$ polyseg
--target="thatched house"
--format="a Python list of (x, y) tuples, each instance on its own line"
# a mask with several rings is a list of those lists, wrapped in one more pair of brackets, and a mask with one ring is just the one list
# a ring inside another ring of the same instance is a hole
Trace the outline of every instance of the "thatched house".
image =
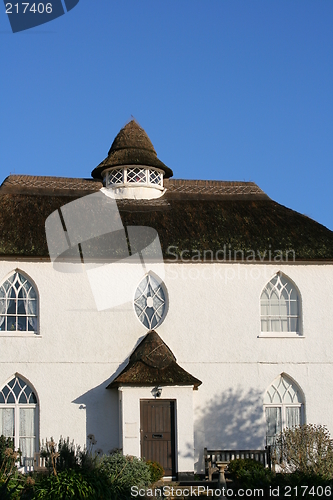
[(43, 437), (68, 436), (83, 446), (91, 433), (104, 453), (119, 447), (125, 453), (161, 461), (168, 476), (203, 471), (203, 447), (226, 449), (263, 448), (282, 427), (307, 422), (327, 424), (333, 431), (333, 418), (329, 403), (333, 377), (331, 284), (333, 277), (333, 233), (313, 220), (274, 202), (253, 182), (195, 181), (172, 179), (172, 170), (160, 161), (145, 131), (133, 120), (118, 133), (105, 160), (93, 170), (91, 179), (83, 179), (10, 175), (1, 183), (0, 197), (0, 433), (13, 437), (23, 453), (23, 460), (28, 466)]

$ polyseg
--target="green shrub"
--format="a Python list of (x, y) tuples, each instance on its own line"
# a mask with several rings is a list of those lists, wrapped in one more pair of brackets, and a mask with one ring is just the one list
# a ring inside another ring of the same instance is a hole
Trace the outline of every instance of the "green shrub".
[(148, 461), (146, 462), (149, 467), (151, 479), (151, 483), (154, 483), (158, 481), (163, 477), (165, 472), (163, 468), (158, 462)]
[(59, 456), (57, 457), (56, 464), (57, 471), (61, 471), (70, 468), (75, 469), (79, 464), (79, 458), (78, 453), (80, 450), (80, 448), (75, 446), (74, 441), (70, 442), (69, 437), (65, 440), (61, 437), (58, 444), (58, 450)]
[(56, 476), (56, 472), (64, 471), (68, 469), (92, 470), (96, 467), (97, 457), (96, 453), (92, 453), (91, 446), (89, 449), (85, 448), (81, 449), (80, 445), (75, 445), (74, 441), (70, 441), (68, 436), (66, 440), (61, 437), (57, 445), (52, 438), (43, 445), (41, 449), (41, 454), (46, 460), (46, 465), (51, 473), (52, 471)]
[(263, 464), (252, 459), (237, 459), (231, 460), (229, 464), (228, 465), (228, 472), (229, 472), (232, 479), (237, 479), (242, 472), (245, 471), (249, 472), (258, 471), (264, 470), (264, 466)]
[(115, 499), (127, 498), (130, 497), (131, 487), (134, 486), (144, 487), (149, 485), (151, 481), (150, 470), (148, 465), (142, 460), (136, 457), (123, 455), (118, 451), (108, 456), (104, 456), (101, 460), (98, 466), (98, 471), (108, 480), (110, 494), (110, 498)]
[(309, 424), (286, 429), (280, 433), (276, 440), (275, 449), (273, 455), (274, 462), (279, 465), (283, 472), (296, 472), (306, 476), (320, 476), (325, 479), (333, 479), (333, 442), (329, 433), (326, 427), (321, 425)]
[[(300, 498), (300, 497), (304, 499), (312, 499), (327, 498), (331, 497), (331, 493), (333, 490), (333, 486), (331, 481), (326, 480), (322, 477), (314, 474), (306, 475), (295, 472), (293, 473), (278, 473), (272, 477), (271, 488), (272, 490), (278, 486), (281, 492), (288, 493), (288, 498), (296, 500)], [(324, 492), (327, 491), (328, 495)]]
[(264, 487), (268, 486), (271, 482), (272, 477), (271, 473), (269, 469), (265, 468), (263, 464), (252, 459), (237, 459), (230, 461), (228, 467), (228, 471), (230, 474), (231, 479), (238, 481), (242, 486), (244, 488), (251, 488)]
[(7, 458), (5, 451), (10, 448), (11, 449), (14, 451), (14, 442), (12, 438), (6, 437), (3, 435), (1, 435), (0, 438), (0, 467)]
[[(37, 473), (28, 474), (24, 474), (16, 473), (14, 478), (13, 478), (16, 484), (16, 488), (10, 497), (11, 500), (32, 500), (35, 496), (34, 489), (35, 481), (32, 475), (37, 476)], [(1, 500), (2, 498), (1, 494), (0, 496)]]
[(39, 500), (48, 500), (77, 499), (92, 499), (97, 498), (95, 490), (88, 477), (74, 469), (67, 469), (56, 475), (52, 474), (45, 476), (41, 475), (35, 486), (35, 498)]
[(22, 487), (23, 482), (21, 476), (17, 471), (17, 465), (20, 455), (19, 451), (15, 452), (13, 439), (1, 435), (0, 438), (0, 498), (4, 500), (14, 498), (15, 494), (18, 499), (19, 492)]

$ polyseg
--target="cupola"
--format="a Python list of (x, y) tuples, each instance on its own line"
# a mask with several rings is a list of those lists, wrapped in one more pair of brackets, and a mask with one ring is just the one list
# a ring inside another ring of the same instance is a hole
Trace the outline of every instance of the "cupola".
[(92, 177), (96, 179), (102, 179), (105, 192), (115, 198), (150, 199), (160, 197), (164, 192), (163, 179), (173, 176), (173, 171), (157, 158), (157, 154), (148, 136), (135, 120), (131, 120), (124, 128), (122, 128), (114, 140), (106, 158), (92, 172)]

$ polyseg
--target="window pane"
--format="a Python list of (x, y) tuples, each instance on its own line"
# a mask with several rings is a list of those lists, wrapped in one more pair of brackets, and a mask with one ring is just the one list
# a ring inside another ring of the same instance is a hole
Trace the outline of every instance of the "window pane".
[(291, 301), (290, 304), (290, 314), (293, 315), (298, 315), (298, 306), (297, 302), (293, 301)]
[(165, 302), (163, 298), (162, 300), (158, 293), (154, 296), (153, 297), (153, 304), (152, 308), (156, 309), (157, 310), (163, 309), (165, 305)]
[(282, 319), (281, 317), (281, 331), (284, 332), (288, 332), (288, 319)]
[(138, 306), (138, 307), (140, 311), (144, 309), (146, 305), (146, 299), (144, 295), (142, 295), (135, 299), (135, 305)]
[(13, 282), (15, 277), (15, 274), (13, 274), (13, 275), (9, 277), (5, 283), (3, 285), (7, 290)]
[(280, 312), (281, 316), (287, 316), (288, 314), (287, 302), (281, 297), (280, 304)]
[(14, 408), (0, 408), (0, 435), (4, 435), (5, 437), (9, 437), (13, 438), (14, 436)]
[(290, 318), (290, 330), (293, 332), (298, 332), (298, 318)]
[(8, 316), (7, 319), (7, 330), (10, 331), (16, 331), (16, 317), (14, 316)]
[(123, 183), (123, 169), (119, 169), (117, 170), (116, 170), (109, 172), (108, 179), (108, 183), (111, 184), (119, 184)]
[(28, 317), (27, 321), (28, 331), (36, 332), (37, 330), (37, 319), (33, 317)]
[[(5, 386), (2, 390), (1, 392), (2, 392), (4, 398), (6, 399), (10, 391), (11, 390), (7, 387), (9, 386)], [(3, 402), (5, 402), (4, 400)]]
[(7, 403), (10, 404), (14, 404), (15, 402), (15, 398), (13, 393), (11, 392), (10, 392), (8, 397), (7, 399)]
[(7, 310), (7, 303), (5, 298), (1, 298), (0, 301), (0, 314), (6, 314)]
[(261, 303), (261, 314), (262, 316), (266, 316), (269, 315), (269, 306), (267, 302), (266, 304), (266, 301)]
[(286, 407), (286, 426), (288, 427), (292, 427), (300, 425), (301, 421), (301, 408), (299, 407)]
[(26, 313), (29, 315), (36, 315), (37, 309), (37, 304), (36, 300), (27, 300), (26, 307)]
[(264, 332), (268, 332), (270, 331), (269, 324), (270, 326), (270, 322), (267, 320), (261, 320), (261, 331)]
[(7, 314), (16, 314), (16, 300), (9, 300), (7, 303)]
[(133, 168), (127, 170), (127, 182), (142, 183), (146, 182), (146, 173), (145, 169)]
[(26, 331), (27, 329), (27, 318), (25, 317), (18, 317), (17, 320), (17, 330), (20, 331)]
[(28, 402), (29, 396), (31, 392), (31, 389), (28, 387), (26, 387), (24, 391), (20, 393), (19, 402), (21, 404), (27, 404)]
[(266, 423), (266, 440), (268, 445), (274, 444), (274, 440), (276, 435), (280, 433), (282, 429), (281, 418), (281, 407), (270, 407), (265, 409)]
[(272, 319), (271, 322), (271, 331), (273, 332), (277, 332), (281, 331), (281, 327), (280, 320), (278, 319)]
[(12, 390), (13, 390), (14, 393), (16, 398), (18, 397), (22, 390), (21, 384), (19, 384), (19, 380), (21, 379), (16, 378), (15, 381), (14, 385)]
[(31, 392), (30, 399), (29, 398), (29, 403), (32, 403), (37, 404), (37, 400), (36, 396), (34, 392)]
[(18, 300), (17, 302), (18, 304), (17, 313), (22, 315), (26, 314), (26, 301), (24, 300)]
[(14, 377), (15, 378), (11, 379), (11, 381), (7, 384), (9, 388), (10, 386), (11, 390), (14, 386), (16, 382), (16, 378)]
[(20, 413), (20, 436), (23, 437), (34, 437), (35, 435), (35, 408), (21, 408), (19, 409)]
[[(33, 460), (35, 449), (35, 438), (21, 438), (20, 436), (19, 442), (19, 446), (22, 453), (22, 464), (26, 466), (30, 465), (34, 464), (29, 462)], [(26, 459), (31, 459), (28, 463)]]
[(156, 171), (155, 171), (151, 169), (149, 175), (149, 179), (150, 183), (155, 184), (161, 184), (161, 178), (162, 180), (161, 174)]
[(149, 307), (147, 307), (145, 312), (147, 316), (149, 322), (151, 322), (152, 319), (154, 315), (154, 309)]
[(271, 301), (271, 315), (275, 316), (279, 316), (280, 312), (279, 302), (275, 301)]

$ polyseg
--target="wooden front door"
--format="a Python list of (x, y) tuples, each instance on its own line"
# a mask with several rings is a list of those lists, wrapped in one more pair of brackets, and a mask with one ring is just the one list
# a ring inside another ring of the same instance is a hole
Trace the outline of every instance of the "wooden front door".
[(163, 466), (165, 472), (165, 476), (175, 476), (175, 414), (174, 401), (170, 400), (158, 400), (140, 400), (140, 415), (141, 447), (141, 457), (147, 460), (155, 461), (159, 463)]

